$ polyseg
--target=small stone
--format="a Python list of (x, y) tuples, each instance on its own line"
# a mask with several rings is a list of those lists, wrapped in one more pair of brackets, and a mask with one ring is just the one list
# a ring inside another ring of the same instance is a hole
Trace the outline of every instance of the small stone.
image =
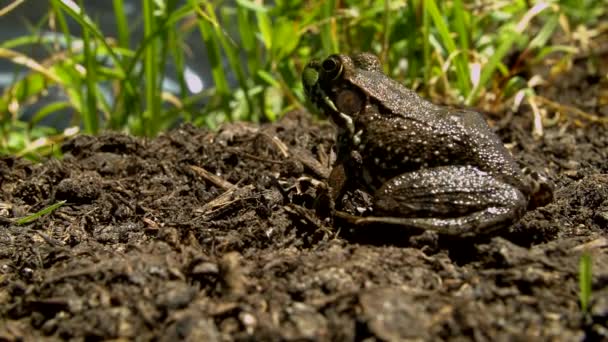
[(193, 268), (191, 273), (194, 275), (214, 275), (219, 273), (219, 268), (217, 264), (210, 262), (203, 262), (198, 264)]

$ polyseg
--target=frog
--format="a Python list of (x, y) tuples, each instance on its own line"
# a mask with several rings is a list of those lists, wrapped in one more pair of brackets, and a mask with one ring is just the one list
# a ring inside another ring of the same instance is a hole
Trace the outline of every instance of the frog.
[(332, 206), (339, 202), (349, 188), (361, 188), (372, 195), (372, 211), (368, 216), (358, 216), (335, 210), (336, 216), (346, 218), (359, 225), (386, 224), (449, 235), (468, 236), (485, 235), (514, 224), (528, 211), (551, 202), (553, 197), (553, 187), (548, 179), (537, 172), (524, 172), (506, 147), (481, 114), (471, 109), (456, 108), (435, 104), (390, 77), (385, 73), (378, 57), (368, 51), (355, 54), (333, 54), (324, 59), (312, 59), (303, 69), (302, 82), (305, 95), (311, 104), (336, 126), (336, 159), (327, 181)]

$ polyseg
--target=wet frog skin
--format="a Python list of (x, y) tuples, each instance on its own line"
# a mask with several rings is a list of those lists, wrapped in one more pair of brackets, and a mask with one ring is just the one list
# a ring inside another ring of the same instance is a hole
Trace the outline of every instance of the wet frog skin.
[(357, 223), (386, 223), (456, 235), (474, 235), (489, 232), (512, 224), (521, 218), (529, 206), (545, 205), (552, 197), (551, 186), (536, 186), (545, 180), (537, 177), (535, 182), (530, 182), (519, 168), (508, 151), (480, 114), (473, 111), (447, 108), (433, 104), (385, 75), (377, 57), (366, 52), (354, 55), (332, 55), (322, 61), (313, 60), (305, 67), (302, 77), (307, 98), (338, 127), (338, 133), (336, 146), (338, 157), (328, 181), (334, 202), (339, 200), (346, 188), (361, 187), (373, 194), (373, 217), (357, 218)]

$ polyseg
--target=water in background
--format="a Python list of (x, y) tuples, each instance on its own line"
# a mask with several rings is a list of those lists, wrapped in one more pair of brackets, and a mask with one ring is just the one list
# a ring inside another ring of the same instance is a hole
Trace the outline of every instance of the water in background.
[[(31, 34), (48, 13), (48, 1), (26, 1), (8, 14), (0, 18), (0, 42)], [(191, 93), (195, 94), (213, 84), (206, 52), (199, 34), (195, 29), (187, 41), (192, 54), (186, 56), (186, 70), (183, 71)], [(85, 1), (85, 8), (88, 15), (94, 20), (105, 35), (111, 37), (116, 37), (116, 29), (112, 1)], [(125, 9), (129, 22), (133, 24), (131, 28), (131, 42), (138, 42), (143, 35), (143, 27), (141, 1), (135, 0), (125, 0)], [(0, 93), (16, 79), (20, 78), (27, 74), (28, 70), (5, 59), (0, 59)], [(58, 88), (51, 88), (48, 95), (42, 98), (36, 103), (25, 108), (21, 114), (21, 120), (26, 121), (46, 104), (66, 98)], [(58, 112), (44, 120), (41, 124), (63, 129), (70, 125), (70, 113), (65, 113)], [(163, 85), (164, 90), (177, 94), (179, 91), (175, 68), (168, 64)], [(43, 46), (29, 46), (19, 51), (40, 62), (48, 56)], [(69, 25), (72, 33), (77, 36), (80, 31), (79, 26), (76, 22), (70, 20)], [(52, 35), (54, 32), (42, 30), (40, 34)], [(105, 96), (111, 96), (111, 92), (107, 91)]]

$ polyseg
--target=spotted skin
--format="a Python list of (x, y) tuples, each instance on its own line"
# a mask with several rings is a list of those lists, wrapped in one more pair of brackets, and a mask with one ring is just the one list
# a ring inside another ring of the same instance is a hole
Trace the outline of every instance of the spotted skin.
[[(329, 180), (334, 200), (339, 201), (346, 188), (359, 187), (373, 194), (374, 200), (373, 216), (355, 219), (360, 224), (385, 223), (436, 231), (440, 233), (455, 235), (468, 235), (485, 234), (509, 225), (520, 219), (526, 211), (531, 198), (545, 198), (538, 204), (536, 200), (534, 206), (544, 205), (552, 200), (552, 186), (532, 186), (501, 141), (478, 112), (448, 108), (433, 104), (384, 74), (378, 58), (368, 52), (355, 55), (333, 55), (322, 61), (313, 60), (306, 67), (303, 76), (304, 89), (309, 100), (338, 127), (337, 145), (338, 159)], [(535, 194), (533, 189), (544, 189), (543, 197)]]

